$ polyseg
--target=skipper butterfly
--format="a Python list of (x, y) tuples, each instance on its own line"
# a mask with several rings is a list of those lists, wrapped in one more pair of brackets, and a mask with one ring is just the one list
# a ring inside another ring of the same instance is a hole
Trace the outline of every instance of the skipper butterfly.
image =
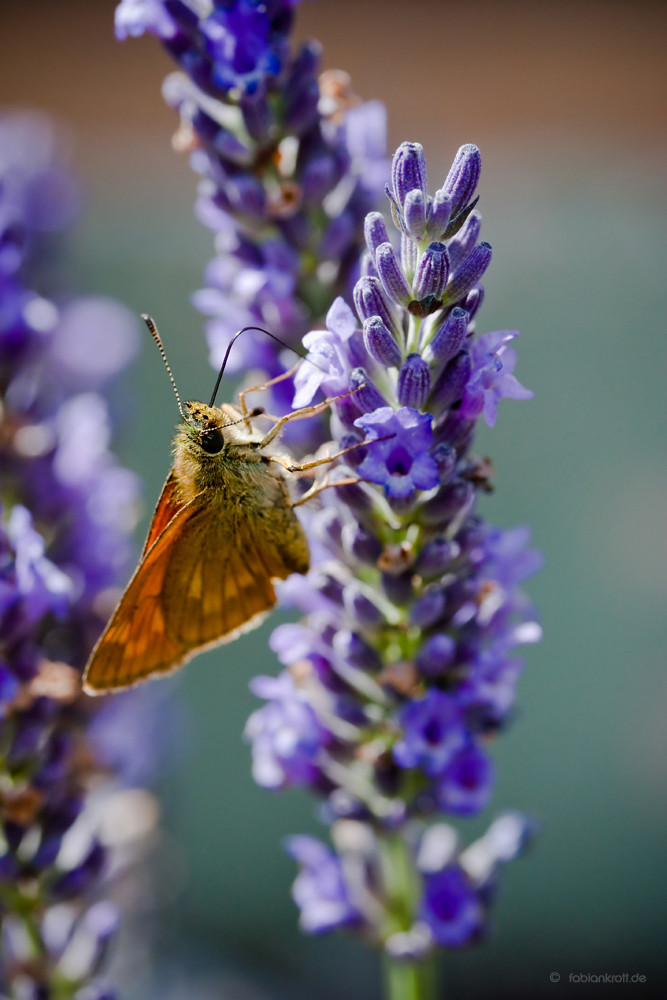
[[(236, 334), (227, 349), (210, 403), (181, 402), (157, 329), (150, 317), (143, 317), (161, 352), (183, 418), (174, 438), (174, 461), (152, 518), (140, 562), (109, 622), (92, 651), (82, 679), (85, 692), (93, 695), (126, 688), (153, 676), (170, 674), (202, 650), (230, 641), (258, 625), (276, 602), (274, 580), (283, 580), (292, 573), (307, 573), (309, 566), (309, 545), (294, 508), (331, 484), (314, 484), (297, 502), (290, 498), (289, 481), (293, 476), (334, 460), (351, 448), (297, 466), (277, 450), (277, 438), (286, 421), (319, 413), (344, 394), (283, 416), (264, 434), (252, 427), (252, 419), (263, 414), (263, 410), (246, 411), (245, 392), (239, 394), (240, 406), (214, 404), (222, 374)], [(255, 389), (263, 389), (293, 372), (289, 372)]]

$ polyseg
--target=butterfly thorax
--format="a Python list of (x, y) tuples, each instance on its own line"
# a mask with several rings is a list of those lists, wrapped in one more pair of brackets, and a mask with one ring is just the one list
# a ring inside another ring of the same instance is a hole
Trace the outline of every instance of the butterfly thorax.
[(287, 487), (280, 466), (268, 462), (268, 453), (258, 448), (262, 435), (248, 426), (237, 409), (227, 403), (218, 409), (199, 402), (185, 402), (184, 407), (187, 418), (178, 428), (174, 441), (174, 472), (180, 496), (186, 502), (206, 490), (210, 502), (223, 505), (276, 503), (287, 498)]

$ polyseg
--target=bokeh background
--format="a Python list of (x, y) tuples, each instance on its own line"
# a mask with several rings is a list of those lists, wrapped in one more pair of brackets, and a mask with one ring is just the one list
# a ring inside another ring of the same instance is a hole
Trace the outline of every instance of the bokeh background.
[[(358, 94), (387, 103), (391, 150), (404, 138), (424, 143), (434, 190), (461, 142), (475, 141), (484, 154), (481, 196), (485, 238), (495, 247), (479, 329), (520, 328), (518, 376), (537, 394), (529, 403), (503, 402), (497, 427), (481, 436), (478, 450), (493, 455), (497, 491), (483, 503), (486, 516), (500, 524), (530, 523), (546, 567), (530, 585), (545, 630), (544, 644), (529, 649), (516, 723), (495, 745), (499, 780), (492, 808), (518, 807), (535, 816), (542, 830), (534, 853), (507, 869), (489, 941), (482, 948), (446, 958), (449, 997), (606, 996), (667, 995), (664, 937), (667, 745), (667, 689), (665, 629), (665, 218), (667, 6), (659, 2), (446, 2), (442, 0), (320, 0), (300, 7), (297, 35), (318, 37), (325, 45), (325, 66), (348, 69)], [(321, 833), (312, 800), (296, 792), (274, 796), (254, 786), (241, 730), (256, 703), (247, 690), (252, 674), (277, 670), (264, 629), (192, 664), (161, 700), (154, 747), (171, 764), (160, 785), (165, 835), (123, 952), (128, 998), (165, 1000), (374, 999), (380, 995), (377, 958), (346, 938), (304, 939), (288, 890), (295, 871), (280, 844), (291, 831)], [(196, 182), (186, 160), (169, 147), (176, 120), (159, 95), (170, 62), (152, 37), (118, 44), (113, 38), (113, 0), (34, 0), (3, 6), (0, 15), (0, 102), (50, 111), (66, 127), (85, 190), (85, 211), (59, 265), (74, 291), (107, 294), (157, 318), (183, 396), (204, 398), (213, 384), (200, 319), (188, 302), (212, 253), (211, 236), (191, 215)], [(169, 441), (178, 412), (157, 353), (146, 337), (142, 357), (115, 388), (120, 458), (144, 478), (146, 502), (138, 542), (169, 465)], [(569, 973), (643, 972), (647, 986), (569, 986)], [(132, 944), (149, 940), (150, 957)], [(470, 824), (471, 837), (487, 822)]]

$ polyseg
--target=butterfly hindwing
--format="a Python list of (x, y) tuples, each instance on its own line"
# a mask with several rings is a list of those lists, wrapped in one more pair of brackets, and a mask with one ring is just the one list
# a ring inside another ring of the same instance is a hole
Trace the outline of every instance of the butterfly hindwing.
[[(272, 580), (285, 578), (296, 569), (292, 548), (287, 547), (282, 536), (273, 538), (255, 518), (251, 522), (239, 503), (221, 514), (208, 508), (203, 515), (193, 520), (175, 543), (173, 557), (174, 571), (165, 579), (163, 595), (167, 624), (175, 640), (191, 648), (232, 639), (242, 631), (255, 627), (263, 615), (277, 602)], [(307, 545), (300, 526), (292, 513), (293, 520), (307, 554)]]

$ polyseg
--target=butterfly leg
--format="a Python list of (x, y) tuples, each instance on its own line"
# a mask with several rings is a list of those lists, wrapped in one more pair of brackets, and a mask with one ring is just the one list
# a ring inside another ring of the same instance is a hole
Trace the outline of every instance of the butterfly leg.
[[(318, 403), (298, 409), (280, 417), (258, 445), (260, 448), (264, 447), (268, 444), (279, 434), (282, 429), (290, 420), (299, 419), (311, 416), (315, 416), (325, 411), (332, 404), (337, 401), (348, 397), (359, 390), (361, 386), (347, 392), (326, 399)], [(315, 464), (324, 464), (318, 460)], [(333, 457), (327, 460), (333, 460)]]
[(330, 481), (327, 473), (322, 480), (314, 482), (310, 488), (297, 500), (290, 505), (294, 508), (301, 505), (308, 501), (326, 489), (339, 486), (353, 485), (363, 481), (358, 477), (349, 477), (338, 480)]
[(286, 462), (281, 458), (277, 456), (268, 456), (269, 461), (275, 462), (280, 465), (287, 471), (294, 474), (300, 474), (305, 473), (314, 468), (334, 462), (335, 460), (360, 447), (369, 443), (365, 441), (355, 442), (355, 443), (340, 450), (331, 455), (327, 455), (303, 463), (295, 464), (290, 464)]
[(293, 376), (299, 368), (301, 361), (299, 361), (290, 369), (271, 379), (260, 385), (249, 387), (243, 390), (240, 390), (238, 394), (239, 404), (246, 426), (250, 429), (248, 417), (249, 417), (245, 399), (246, 395), (252, 392), (263, 391), (280, 382)]

